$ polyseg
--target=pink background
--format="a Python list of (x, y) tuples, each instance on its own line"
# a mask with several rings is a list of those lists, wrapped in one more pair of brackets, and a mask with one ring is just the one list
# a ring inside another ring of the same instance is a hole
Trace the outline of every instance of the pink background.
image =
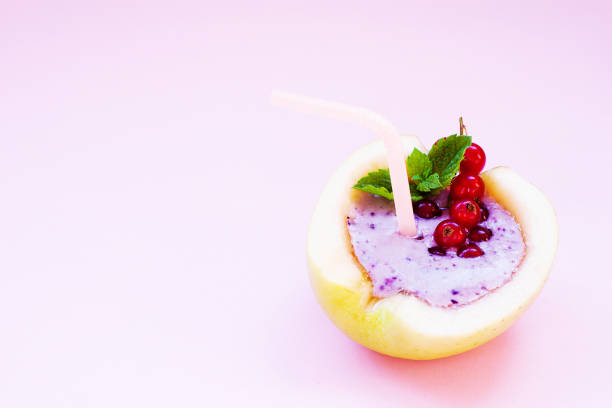
[[(609, 1), (441, 2), (326, 2), (251, 2), (101, 1), (87, 5), (80, 1), (30, 2), (3, 0), (0, 11), (0, 407), (196, 407), (209, 406), (440, 407), (611, 406), (612, 270), (600, 257), (609, 255), (612, 100), (612, 8)], [(351, 342), (330, 323), (312, 296), (305, 264), (305, 231), (318, 194), (340, 160), (375, 136), (355, 126), (271, 108), (266, 99), (274, 87), (370, 107), (391, 119), (401, 131), (419, 135), (426, 144), (457, 131), (457, 116), (464, 115), (469, 131), (488, 153), (488, 167), (506, 163), (547, 192), (559, 213), (560, 249), (549, 281), (536, 303), (510, 331), (479, 349), (451, 358), (428, 362), (402, 361), (380, 355)]]

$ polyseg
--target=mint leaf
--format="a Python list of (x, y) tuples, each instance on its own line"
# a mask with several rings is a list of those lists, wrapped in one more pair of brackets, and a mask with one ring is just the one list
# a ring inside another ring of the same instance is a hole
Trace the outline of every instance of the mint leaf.
[(353, 187), (353, 188), (383, 197), (389, 200), (393, 200), (393, 197), (389, 169), (380, 169), (375, 172), (370, 172), (359, 180)]
[(414, 202), (422, 199), (425, 197), (419, 192), (428, 192), (433, 188), (438, 188), (439, 182), (437, 175), (430, 174), (432, 169), (432, 164), (428, 156), (424, 153), (415, 148), (406, 160), (407, 173), (408, 173), (410, 180), (411, 197)]
[(410, 182), (411, 200), (414, 201), (418, 201), (424, 198), (424, 195), (423, 195), (418, 191), (417, 184), (412, 182)]
[[(376, 171), (368, 173), (368, 174), (360, 179), (353, 187), (354, 188), (365, 192), (383, 197), (389, 200), (393, 200), (393, 196), (389, 170), (387, 169), (380, 169)], [(424, 197), (417, 191), (417, 186), (411, 183), (411, 200), (418, 201)]]
[(416, 182), (420, 181), (426, 178), (430, 175), (432, 168), (432, 164), (428, 156), (424, 153), (415, 148), (406, 160), (406, 164), (408, 175)]
[(435, 174), (432, 174), (424, 180), (418, 183), (417, 186), (418, 191), (425, 192), (429, 192), (436, 189), (440, 188), (444, 187), (443, 186), (440, 181), (439, 176), (437, 173), (433, 173)]
[(432, 164), (432, 171), (438, 174), (441, 187), (445, 187), (449, 185), (459, 169), (459, 166), (465, 151), (471, 144), (471, 136), (459, 136), (455, 134), (445, 138), (439, 139), (432, 147), (428, 154), (428, 156)]

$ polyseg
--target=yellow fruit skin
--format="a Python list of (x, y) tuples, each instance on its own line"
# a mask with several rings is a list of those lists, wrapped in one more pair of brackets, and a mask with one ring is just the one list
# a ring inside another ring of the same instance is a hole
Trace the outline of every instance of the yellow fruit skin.
[[(497, 168), (482, 174), (488, 192), (513, 213), (521, 225), (527, 246), (525, 270), (519, 269), (513, 281), (482, 299), (458, 309), (434, 308), (411, 296), (397, 295), (383, 299), (372, 298), (369, 281), (352, 255), (338, 252), (350, 252), (350, 244), (347, 232), (340, 232), (341, 224), (344, 229), (343, 207), (330, 209), (336, 199), (347, 193), (354, 182), (356, 163), (366, 158), (371, 149), (374, 162), (380, 163), (381, 148), (368, 145), (356, 153), (357, 162), (353, 156), (338, 170), (339, 180), (332, 178), (326, 189), (332, 188), (332, 194), (323, 193), (309, 230), (307, 254), (310, 280), (316, 297), (326, 314), (339, 329), (356, 342), (380, 353), (395, 357), (418, 360), (429, 360), (453, 355), (475, 348), (502, 333), (528, 308), (538, 294), (548, 275), (555, 254), (557, 241), (557, 223), (552, 207), (542, 193), (508, 168)], [(414, 146), (422, 148), (417, 138), (406, 139), (408, 151)], [(337, 190), (345, 177), (348, 189)], [(533, 207), (522, 205), (522, 200), (534, 201)], [(329, 248), (338, 253), (326, 253), (320, 248)], [(548, 233), (542, 234), (541, 228), (551, 229)], [(366, 163), (363, 168), (372, 168), (371, 164)]]
[(442, 336), (437, 337), (425, 335), (416, 331), (387, 309), (367, 310), (366, 301), (362, 300), (361, 294), (327, 280), (311, 265), (310, 270), (310, 278), (313, 289), (318, 301), (327, 315), (338, 328), (349, 337), (358, 343), (368, 348), (383, 354), (406, 359), (421, 360), (427, 360), (451, 356), (474, 348), (490, 340), (505, 331), (522, 313), (529, 305), (516, 310), (514, 314), (507, 316), (495, 324), (468, 335), (452, 337)]

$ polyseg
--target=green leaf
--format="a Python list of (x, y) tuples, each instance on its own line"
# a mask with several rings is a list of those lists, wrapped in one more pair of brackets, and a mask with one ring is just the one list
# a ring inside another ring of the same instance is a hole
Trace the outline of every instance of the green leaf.
[(418, 183), (417, 188), (419, 191), (424, 192), (429, 192), (435, 189), (441, 188), (443, 187), (440, 181), (439, 176), (437, 173), (433, 173), (435, 174), (432, 174), (424, 180)]
[(411, 200), (414, 201), (418, 201), (424, 198), (424, 195), (423, 195), (418, 191), (416, 183), (410, 182)]
[(471, 136), (459, 136), (455, 134), (445, 138), (440, 139), (434, 144), (429, 152), (428, 156), (432, 164), (432, 171), (439, 174), (439, 181), (442, 187), (448, 186), (458, 171), (460, 163), (463, 158), (464, 152), (471, 144)]
[(377, 186), (366, 184), (368, 185), (362, 185), (360, 186), (356, 185), (353, 187), (364, 192), (368, 193), (383, 197), (389, 200), (393, 200), (393, 193), (384, 187), (375, 187)]
[[(360, 179), (353, 187), (353, 188), (372, 194), (383, 197), (389, 200), (393, 200), (393, 196), (389, 170), (387, 169), (380, 169), (376, 171), (368, 173), (368, 174)], [(411, 199), (417, 201), (424, 198), (417, 190), (417, 186), (411, 182)]]
[(383, 197), (389, 200), (393, 200), (392, 188), (389, 171), (388, 169), (380, 169), (376, 171), (368, 173), (368, 174), (360, 179), (353, 187), (353, 188)]
[[(426, 178), (430, 175), (432, 168), (432, 164), (428, 156), (424, 153), (415, 148), (414, 148), (412, 152), (408, 157), (406, 161), (407, 170), (408, 174), (415, 182), (420, 181)], [(418, 180), (413, 179), (418, 176)]]

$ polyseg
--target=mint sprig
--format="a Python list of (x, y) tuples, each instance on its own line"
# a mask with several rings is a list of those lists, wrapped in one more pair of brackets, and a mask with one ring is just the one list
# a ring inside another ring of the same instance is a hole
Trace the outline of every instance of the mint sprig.
[[(449, 186), (459, 169), (460, 163), (463, 158), (465, 150), (471, 145), (471, 136), (454, 135), (437, 140), (427, 155), (415, 148), (405, 161), (409, 178), (412, 200), (417, 201), (425, 197), (423, 193), (432, 194), (437, 194)], [(370, 172), (356, 183), (352, 188), (393, 200), (393, 193), (388, 169), (380, 169), (375, 172)]]

